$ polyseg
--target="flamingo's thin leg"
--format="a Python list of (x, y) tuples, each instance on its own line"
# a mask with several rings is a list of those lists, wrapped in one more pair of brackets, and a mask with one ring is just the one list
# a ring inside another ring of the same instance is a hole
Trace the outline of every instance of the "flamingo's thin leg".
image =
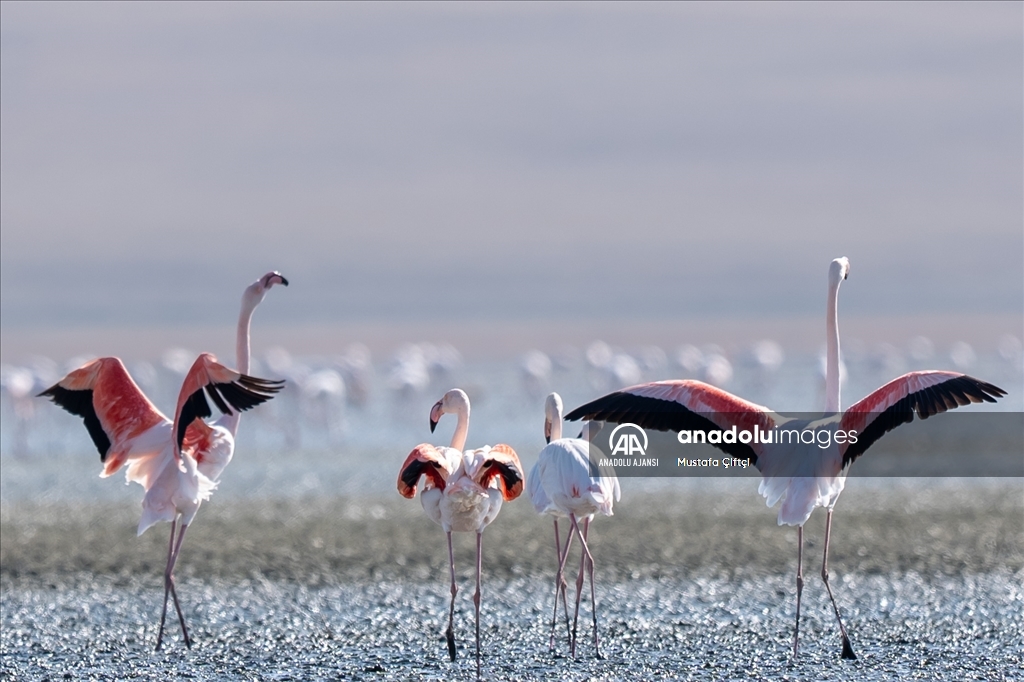
[(576, 595), (572, 633), (571, 656), (575, 658), (578, 613), (587, 561), (592, 561), (592, 557), (585, 541), (583, 533), (579, 528), (578, 523), (574, 514), (570, 514), (570, 519), (573, 525), (573, 529), (580, 538), (582, 547), (580, 565), (576, 583)]
[(857, 658), (853, 650), (846, 630), (842, 622), (838, 608), (829, 584), (827, 563), (830, 537), (830, 532), (832, 517), (832, 511), (830, 508), (827, 512), (824, 542), (824, 548), (823, 561), (821, 575), (829, 595), (839, 626), (842, 638), (842, 649), (841, 658), (845, 659), (854, 660)]
[(162, 644), (162, 638), (164, 630), (169, 592), (170, 592), (170, 578), (172, 567), (172, 560), (174, 556), (174, 545), (177, 520), (175, 517), (171, 523), (170, 537), (167, 556), (167, 560), (165, 569), (164, 582), (165, 591), (164, 592), (163, 605), (156, 647), (156, 651), (160, 651)]
[[(549, 647), (549, 651), (554, 651), (555, 643), (555, 632), (557, 620), (557, 606), (560, 594), (563, 605), (567, 629), (567, 635), (571, 637), (571, 633), (568, 612), (566, 593), (566, 585), (563, 574), (560, 579), (556, 574), (556, 592), (552, 620)], [(561, 546), (557, 518), (554, 518), (555, 544), (559, 565), (562, 563), (562, 558), (564, 553)], [(570, 531), (564, 551), (567, 552), (572, 539), (572, 532)]]
[(183, 523), (179, 532), (167, 579), (170, 589), (171, 594), (181, 627), (183, 635), (187, 648), (191, 648), (192, 642), (189, 636), (185, 620), (176, 591), (176, 586), (173, 574), (173, 570), (179, 556), (180, 550), (188, 525)]
[(594, 579), (594, 564), (589, 550), (589, 546), (586, 541), (588, 537), (590, 518), (584, 520), (583, 532), (582, 539), (588, 554), (591, 558), (587, 562), (591, 591), (592, 612), (593, 618), (595, 654), (597, 658), (601, 658), (599, 646), (598, 628), (596, 606), (596, 589)]
[(477, 679), (481, 678), (480, 637), (480, 614), (481, 592), (482, 554), (482, 532), (477, 532), (476, 571), (476, 590), (474, 596), (474, 601), (476, 616), (476, 651), (477, 673)]
[(446, 631), (446, 637), (450, 660), (454, 662), (456, 659), (456, 647), (453, 624), (455, 599), (458, 590), (456, 582), (454, 558), (451, 531), (446, 531), (448, 547), (450, 572), (451, 583), (450, 587), (451, 601), (450, 599), (449, 620), (448, 627)]
[(796, 617), (793, 648), (793, 655), (795, 659), (798, 653), (799, 622), (801, 597), (803, 587), (802, 564), (803, 536), (803, 527), (798, 525), (798, 565), (796, 581), (797, 589), (797, 600)]

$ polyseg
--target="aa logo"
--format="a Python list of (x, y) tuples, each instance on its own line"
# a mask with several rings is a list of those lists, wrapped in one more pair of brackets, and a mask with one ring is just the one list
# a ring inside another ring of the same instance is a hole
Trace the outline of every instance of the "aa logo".
[(611, 456), (619, 455), (634, 456), (645, 456), (648, 445), (648, 437), (644, 429), (635, 424), (629, 423), (622, 423), (614, 429), (609, 437), (609, 446), (611, 450)]

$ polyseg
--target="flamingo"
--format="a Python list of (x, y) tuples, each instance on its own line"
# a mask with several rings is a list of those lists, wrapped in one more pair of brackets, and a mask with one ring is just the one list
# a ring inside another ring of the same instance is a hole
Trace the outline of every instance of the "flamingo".
[[(218, 363), (213, 355), (204, 352), (196, 360), (187, 374), (180, 392), (173, 422), (161, 413), (138, 387), (119, 358), (105, 357), (86, 363), (40, 394), (71, 413), (81, 417), (100, 454), (104, 477), (112, 475), (127, 462), (126, 479), (144, 487), (143, 512), (136, 532), (139, 536), (158, 521), (171, 522), (171, 535), (164, 578), (165, 593), (156, 649), (161, 647), (169, 592), (173, 598), (186, 646), (192, 647), (176, 590), (173, 572), (186, 531), (203, 501), (207, 500), (218, 483), (203, 471), (230, 460), (235, 438), (225, 426), (205, 424), (203, 418), (212, 415), (203, 393), (204, 389), (223, 414), (247, 410), (271, 398), (281, 388), (282, 382), (255, 378), (234, 371)], [(175, 528), (180, 522), (181, 529), (175, 540)]]
[[(165, 583), (164, 607), (156, 649), (161, 648), (168, 590), (172, 594), (187, 647), (191, 646), (173, 582), (173, 568), (188, 525), (197, 511), (199, 502), (208, 498), (232, 456), (241, 413), (258, 402), (243, 407), (248, 401), (230, 388), (227, 403), (210, 394), (223, 416), (211, 428), (201, 420), (187, 420), (179, 437), (188, 440), (187, 456), (177, 458), (184, 469), (176, 479), (169, 466), (169, 448), (181, 448), (172, 435), (177, 432), (170, 421), (149, 401), (118, 358), (100, 358), (72, 372), (50, 389), (40, 393), (73, 414), (82, 416), (104, 464), (100, 477), (109, 477), (127, 462), (126, 481), (140, 483), (146, 491), (138, 536), (159, 520), (171, 521), (171, 527)], [(250, 329), (253, 312), (274, 284), (289, 285), (288, 280), (277, 271), (270, 271), (244, 289), (236, 333), (236, 358), (239, 376), (247, 378), (250, 362)], [(179, 513), (170, 513), (169, 500), (176, 495), (171, 489), (176, 483), (179, 489), (178, 498), (183, 495), (195, 501), (195, 508), (181, 511), (180, 535), (175, 539)], [(185, 386), (189, 385), (200, 361), (223, 368), (212, 355), (204, 354), (199, 357), (185, 376)], [(253, 380), (275, 386), (269, 393), (276, 393), (281, 383)], [(214, 376), (234, 382), (229, 375), (214, 371)], [(116, 436), (113, 448), (111, 442), (112, 432)], [(203, 417), (211, 415), (207, 407)], [(238, 406), (232, 400), (244, 401)]]
[[(620, 498), (620, 489), (617, 477), (604, 475), (592, 476), (588, 441), (582, 438), (562, 438), (563, 403), (558, 393), (552, 393), (546, 397), (544, 433), (547, 445), (541, 452), (528, 478), (528, 492), (534, 507), (539, 514), (550, 514), (553, 518), (556, 550), (558, 563), (554, 608), (549, 646), (553, 651), (558, 599), (561, 595), (568, 625), (568, 615), (563, 574), (569, 548), (574, 534), (580, 537), (582, 546), (581, 563), (576, 584), (576, 597), (572, 629), (570, 639), (571, 654), (575, 659), (577, 622), (585, 567), (590, 577), (595, 652), (600, 657), (597, 622), (593, 559), (587, 541), (590, 520), (599, 512), (607, 516), (613, 515), (613, 506)], [(568, 517), (571, 524), (564, 551), (561, 547), (558, 526), (558, 517)], [(583, 522), (582, 532), (578, 522), (581, 518)]]
[(409, 499), (414, 498), (421, 478), (426, 479), (420, 494), (421, 503), (428, 517), (443, 528), (447, 537), (451, 583), (450, 588), (451, 598), (446, 636), (450, 661), (457, 659), (453, 624), (455, 600), (457, 589), (451, 532), (476, 532), (476, 590), (473, 598), (476, 621), (476, 658), (478, 679), (480, 675), (480, 621), (482, 550), (482, 532), (497, 516), (504, 501), (514, 500), (523, 492), (525, 476), (517, 454), (510, 446), (503, 444), (463, 451), (468, 433), (470, 402), (465, 392), (459, 389), (451, 389), (430, 410), (430, 429), (432, 433), (442, 415), (455, 413), (457, 422), (449, 447), (438, 447), (428, 444), (416, 445), (401, 467), (397, 483), (399, 493)]
[(825, 418), (814, 420), (789, 420), (765, 408), (702, 382), (691, 380), (661, 381), (633, 386), (597, 399), (570, 412), (566, 418), (626, 422), (657, 430), (703, 429), (708, 432), (729, 430), (735, 427), (751, 431), (757, 426), (762, 434), (778, 426), (800, 429), (842, 431), (860, 434), (856, 441), (839, 443), (830, 436), (828, 448), (786, 445), (779, 442), (722, 443), (715, 446), (731, 455), (755, 463), (763, 477), (758, 489), (770, 508), (781, 501), (777, 524), (798, 527), (797, 605), (793, 644), (794, 659), (798, 652), (800, 603), (803, 584), (803, 526), (817, 506), (827, 509), (821, 576), (829, 595), (842, 637), (842, 659), (856, 658), (830, 586), (828, 576), (828, 553), (833, 509), (844, 487), (850, 465), (884, 434), (902, 424), (972, 403), (991, 402), (1007, 394), (1002, 389), (964, 374), (935, 370), (910, 372), (892, 380), (842, 412), (840, 406), (840, 362), (837, 305), (839, 285), (849, 274), (849, 260), (843, 256), (830, 262), (825, 330), (827, 335)]

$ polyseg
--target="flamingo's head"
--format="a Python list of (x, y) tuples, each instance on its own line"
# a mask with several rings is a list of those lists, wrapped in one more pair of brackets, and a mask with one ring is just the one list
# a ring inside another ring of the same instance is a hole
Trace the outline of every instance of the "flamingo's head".
[(451, 389), (437, 402), (432, 407), (430, 413), (430, 430), (433, 433), (439, 420), (443, 414), (450, 413), (463, 413), (468, 417), (470, 408), (470, 404), (467, 394), (460, 389)]
[(243, 295), (243, 301), (247, 306), (254, 307), (260, 303), (265, 296), (266, 292), (276, 284), (287, 286), (289, 283), (287, 279), (277, 271), (272, 271), (264, 275), (247, 287)]
[(842, 280), (845, 280), (848, 276), (850, 269), (849, 259), (846, 257), (841, 257), (831, 261), (829, 272), (829, 284), (833, 287), (838, 287)]
[(545, 406), (545, 413), (544, 434), (546, 442), (550, 444), (553, 424), (557, 423), (561, 424), (563, 412), (563, 403), (558, 393), (552, 393), (546, 397)]

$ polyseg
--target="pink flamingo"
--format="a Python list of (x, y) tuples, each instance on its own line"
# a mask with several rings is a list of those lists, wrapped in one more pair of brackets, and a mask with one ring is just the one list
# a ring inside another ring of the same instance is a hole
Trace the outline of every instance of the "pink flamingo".
[[(547, 445), (541, 452), (528, 478), (528, 494), (538, 514), (549, 514), (553, 517), (557, 563), (555, 601), (549, 646), (553, 651), (558, 599), (561, 595), (568, 625), (568, 613), (565, 594), (564, 567), (573, 536), (579, 535), (582, 546), (581, 560), (576, 585), (576, 599), (570, 641), (571, 654), (575, 659), (577, 622), (585, 568), (590, 578), (595, 652), (600, 657), (597, 622), (593, 559), (587, 541), (590, 521), (598, 512), (611, 517), (614, 503), (620, 499), (619, 480), (613, 475), (592, 475), (588, 441), (580, 438), (562, 438), (562, 400), (556, 392), (546, 398), (544, 432)], [(563, 552), (559, 538), (558, 517), (569, 517), (571, 526)], [(578, 523), (582, 518), (583, 526), (581, 531)]]
[[(247, 404), (253, 399), (228, 386), (224, 401), (217, 397), (217, 389), (208, 391), (223, 416), (211, 427), (200, 420), (186, 420), (175, 444), (173, 425), (147, 398), (131, 377), (119, 359), (110, 357), (88, 363), (39, 395), (48, 397), (68, 411), (82, 417), (104, 464), (100, 477), (108, 477), (128, 462), (126, 480), (140, 483), (146, 491), (138, 535), (161, 519), (172, 523), (165, 583), (164, 609), (157, 645), (158, 651), (161, 645), (168, 590), (173, 595), (186, 645), (191, 646), (173, 582), (173, 568), (188, 525), (197, 512), (199, 502), (208, 498), (232, 457), (241, 411), (260, 403)], [(247, 377), (250, 361), (250, 329), (253, 312), (275, 284), (288, 285), (287, 278), (272, 270), (244, 289), (236, 334), (236, 355), (239, 377)], [(177, 508), (172, 489), (176, 484), (180, 490), (176, 496), (194, 500), (195, 508), (183, 505), (179, 535), (175, 538), (179, 514), (169, 511)], [(209, 372), (193, 376), (201, 360), (221, 368), (212, 355), (203, 354), (185, 377), (184, 388), (196, 382), (196, 376), (211, 376)], [(170, 453), (182, 447), (183, 438), (188, 452), (185, 457), (174, 456), (186, 470), (177, 479), (172, 471)], [(258, 393), (276, 393), (281, 383), (252, 379), (275, 387)], [(213, 372), (227, 383), (237, 381), (228, 374)], [(208, 409), (202, 417), (210, 416)]]
[(998, 387), (963, 374), (946, 371), (916, 371), (894, 379), (842, 412), (840, 408), (840, 362), (837, 305), (839, 286), (849, 273), (849, 260), (843, 256), (830, 264), (826, 319), (827, 343), (825, 412), (834, 416), (803, 422), (786, 419), (763, 407), (696, 380), (664, 381), (638, 385), (603, 396), (568, 413), (567, 420), (585, 419), (634, 424), (657, 430), (687, 430), (726, 431), (736, 428), (764, 434), (784, 424), (787, 429), (827, 429), (860, 434), (855, 442), (830, 438), (828, 448), (761, 442), (719, 444), (715, 446), (733, 456), (754, 463), (763, 475), (759, 488), (769, 508), (781, 501), (777, 523), (798, 526), (797, 609), (793, 645), (794, 658), (798, 651), (800, 601), (803, 585), (802, 561), (803, 527), (815, 507), (824, 507), (827, 511), (821, 576), (832, 603), (842, 639), (842, 659), (856, 659), (829, 584), (827, 565), (833, 507), (844, 487), (849, 466), (885, 433), (918, 417), (922, 419), (969, 403), (992, 402), (1007, 393)]
[[(156, 650), (161, 648), (168, 593), (172, 595), (186, 645), (192, 647), (176, 591), (173, 572), (185, 534), (202, 502), (209, 498), (218, 483), (203, 472), (210, 467), (222, 469), (221, 463), (230, 460), (234, 447), (234, 438), (230, 430), (220, 425), (210, 426), (202, 420), (212, 414), (203, 390), (224, 414), (249, 409), (269, 399), (281, 388), (282, 382), (254, 378), (234, 371), (218, 363), (213, 355), (204, 353), (199, 356), (186, 376), (179, 397), (173, 422), (163, 415), (136, 385), (119, 358), (109, 357), (94, 360), (75, 370), (41, 394), (71, 413), (82, 417), (104, 464), (102, 476), (110, 476), (127, 462), (126, 478), (143, 486), (146, 491), (138, 535), (159, 521), (171, 522), (171, 535), (165, 572), (165, 593)], [(175, 527), (180, 521), (181, 529), (175, 541)]]
[(497, 516), (504, 501), (514, 500), (522, 493), (525, 479), (518, 456), (510, 446), (504, 444), (463, 451), (468, 433), (470, 406), (468, 396), (461, 389), (451, 389), (430, 410), (430, 428), (432, 433), (443, 414), (455, 413), (457, 424), (449, 447), (438, 447), (428, 444), (421, 444), (415, 447), (402, 465), (397, 482), (398, 493), (409, 499), (414, 498), (420, 479), (426, 479), (420, 494), (422, 506), (428, 517), (443, 528), (447, 537), (451, 581), (449, 619), (446, 636), (450, 660), (457, 659), (453, 624), (455, 600), (457, 589), (451, 532), (476, 532), (476, 590), (473, 598), (476, 621), (476, 658), (478, 679), (480, 675), (480, 619), (482, 552), (482, 532)]

